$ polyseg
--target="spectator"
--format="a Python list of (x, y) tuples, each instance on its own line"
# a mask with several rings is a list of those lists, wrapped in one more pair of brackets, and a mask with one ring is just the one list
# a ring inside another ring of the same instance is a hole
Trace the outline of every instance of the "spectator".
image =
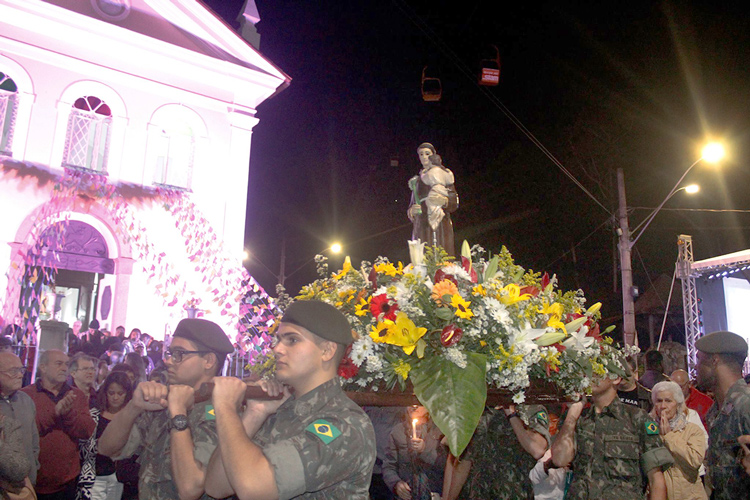
[(154, 340), (150, 344), (148, 347), (148, 352), (147, 354), (153, 363), (154, 368), (159, 368), (160, 366), (164, 366), (163, 357), (163, 342)]
[(599, 379), (592, 389), (593, 404), (583, 412), (584, 402), (573, 403), (570, 408), (552, 447), (553, 463), (560, 468), (572, 465), (573, 475), (566, 499), (572, 500), (613, 498), (618, 499), (630, 499), (643, 498), (643, 487), (647, 480), (650, 500), (665, 500), (666, 488), (663, 470), (671, 466), (673, 460), (669, 451), (665, 448), (656, 423), (640, 408), (622, 403), (617, 396), (616, 387), (620, 382), (619, 377), (613, 379), (607, 378)]
[(123, 484), (117, 481), (115, 462), (108, 457), (97, 453), (98, 449), (98, 440), (108, 425), (114, 417), (132, 398), (133, 390), (130, 380), (124, 372), (114, 372), (108, 376), (98, 394), (95, 407), (90, 412), (92, 417), (97, 424), (96, 430), (93, 436), (81, 444), (82, 467), (78, 483), (78, 500), (120, 500), (123, 490)]
[(121, 325), (116, 327), (114, 337), (117, 337), (121, 343), (125, 338), (125, 327)]
[(549, 417), (545, 408), (539, 405), (511, 407), (503, 410), (487, 409), (480, 419), (479, 425), (459, 462), (450, 454), (447, 461), (443, 491), (443, 497), (449, 500), (459, 498), (473, 500), (499, 499), (508, 500), (533, 499), (533, 487), (529, 478), (529, 473), (535, 465), (536, 461), (544, 455), (550, 443), (549, 426)]
[(704, 427), (707, 427), (706, 418), (707, 414), (714, 402), (712, 398), (692, 386), (688, 373), (684, 370), (678, 369), (671, 373), (670, 379), (679, 385), (683, 393), (685, 399), (685, 403), (687, 407), (696, 411), (699, 415)]
[(21, 435), (23, 447), (27, 460), (30, 465), (29, 478), (32, 484), (36, 484), (37, 477), (39, 450), (39, 434), (36, 422), (36, 409), (33, 401), (27, 394), (20, 390), (22, 386), (22, 379), (25, 369), (17, 356), (11, 353), (0, 353), (0, 414), (13, 419), (21, 425)]
[(645, 358), (645, 364), (646, 370), (640, 379), (640, 383), (649, 390), (657, 383), (661, 381), (668, 380), (668, 378), (663, 372), (663, 356), (658, 350), (651, 350), (646, 353)]
[(742, 370), (748, 351), (747, 342), (739, 335), (726, 331), (717, 331), (702, 337), (696, 341), (698, 385), (711, 391), (715, 397), (715, 403), (708, 412), (706, 420), (710, 423), (709, 431), (709, 446), (706, 458), (710, 483), (713, 487), (712, 500), (725, 500), (746, 498), (750, 489), (750, 477), (744, 473), (739, 458), (742, 454), (738, 437), (750, 434), (750, 389), (742, 377)]
[(640, 408), (647, 412), (651, 410), (651, 392), (639, 383), (633, 366), (629, 360), (622, 357), (620, 360), (626, 375), (617, 386), (617, 395), (623, 403), (632, 405)]
[(137, 376), (135, 371), (131, 366), (124, 363), (119, 363), (111, 367), (110, 373), (120, 371), (125, 372), (131, 381), (131, 383), (134, 387), (137, 383)]
[(135, 346), (135, 354), (140, 356), (144, 366), (146, 375), (150, 374), (154, 367), (152, 360), (146, 354), (145, 346), (142, 342), (138, 342)]
[(652, 391), (654, 409), (651, 414), (659, 423), (659, 430), (665, 445), (672, 455), (675, 463), (664, 473), (668, 500), (707, 500), (707, 496), (699, 475), (699, 470), (705, 456), (707, 445), (703, 429), (688, 421), (688, 410), (685, 405), (683, 392), (679, 385), (670, 381), (663, 381), (656, 384)]
[(13, 353), (13, 344), (12, 339), (6, 336), (0, 336), (0, 353), (7, 352)]
[[(107, 343), (105, 352), (99, 358), (103, 360), (109, 365), (113, 365), (119, 363), (122, 356), (123, 347), (122, 343), (118, 341), (116, 337), (113, 337), (114, 341)], [(116, 353), (121, 353), (117, 356)]]
[(375, 432), (377, 453), (371, 482), (369, 491), (371, 500), (393, 500), (393, 494), (383, 480), (382, 466), (392, 430), (398, 423), (403, 415), (404, 408), (396, 407), (364, 406), (363, 409), (372, 423)]
[[(31, 486), (28, 476), (31, 469), (31, 463), (23, 448), (23, 432), (21, 423), (6, 415), (0, 413), (0, 498), (18, 498), (23, 489)], [(27, 496), (21, 497), (22, 498), (34, 498)]]
[[(433, 492), (440, 495), (443, 485), (443, 473), (447, 457), (447, 452), (441, 442), (442, 434), (429, 417), (425, 406), (414, 406), (406, 410), (401, 421), (394, 426), (390, 434), (382, 467), (383, 479), (390, 490), (403, 500), (431, 500)], [(415, 419), (417, 424), (413, 425)]]
[(566, 479), (569, 472), (567, 468), (556, 468), (552, 462), (551, 453), (551, 449), (548, 449), (543, 457), (539, 459), (534, 467), (529, 474), (529, 478), (533, 486), (534, 494), (534, 500), (563, 500), (565, 492)]
[(73, 385), (82, 391), (86, 396), (89, 407), (94, 407), (96, 403), (96, 399), (97, 393), (95, 387), (95, 383), (97, 368), (95, 363), (95, 359), (82, 353), (78, 353), (71, 358), (69, 369)]
[(141, 356), (135, 352), (125, 354), (124, 364), (131, 366), (136, 374), (136, 384), (147, 381), (147, 375), (145, 367), (143, 360)]
[(109, 367), (108, 363), (104, 360), (99, 359), (97, 363), (97, 368), (96, 387), (99, 388), (109, 374)]
[(71, 499), (75, 497), (77, 476), (80, 471), (78, 452), (78, 439), (87, 439), (93, 432), (96, 425), (89, 414), (86, 395), (66, 383), (68, 367), (68, 356), (60, 350), (49, 350), (42, 353), (39, 358), (39, 370), (40, 376), (35, 384), (21, 389), (34, 401), (36, 408), (36, 420), (40, 437), (39, 470), (36, 487), (40, 499)]

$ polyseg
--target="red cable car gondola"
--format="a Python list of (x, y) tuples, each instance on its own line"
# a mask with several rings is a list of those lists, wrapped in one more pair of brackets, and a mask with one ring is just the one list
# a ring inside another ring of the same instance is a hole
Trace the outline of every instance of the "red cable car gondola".
[(487, 59), (483, 59), (480, 61), (479, 84), (485, 86), (496, 86), (499, 84), (500, 70), (500, 57), (498, 47), (491, 45), (495, 52), (495, 58)]

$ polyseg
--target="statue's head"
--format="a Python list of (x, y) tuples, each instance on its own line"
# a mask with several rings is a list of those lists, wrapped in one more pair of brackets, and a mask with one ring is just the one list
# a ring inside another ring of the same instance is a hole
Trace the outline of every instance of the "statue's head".
[(417, 149), (418, 156), (421, 163), (423, 167), (427, 167), (430, 163), (430, 156), (435, 155), (436, 153), (436, 148), (431, 144), (426, 142), (419, 145)]

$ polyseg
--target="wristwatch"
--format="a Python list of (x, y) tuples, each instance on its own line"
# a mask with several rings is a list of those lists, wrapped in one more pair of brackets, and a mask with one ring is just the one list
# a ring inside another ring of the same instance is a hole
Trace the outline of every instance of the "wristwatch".
[(184, 431), (189, 427), (189, 423), (187, 415), (183, 414), (178, 414), (171, 418), (169, 422), (169, 427), (170, 431), (173, 429), (179, 431)]

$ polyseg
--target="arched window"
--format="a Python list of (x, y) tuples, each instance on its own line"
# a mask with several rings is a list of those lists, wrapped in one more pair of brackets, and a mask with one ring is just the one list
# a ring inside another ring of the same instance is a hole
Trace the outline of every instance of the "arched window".
[(69, 117), (63, 166), (94, 171), (104, 173), (106, 169), (110, 132), (112, 121), (112, 114), (108, 105), (98, 97), (92, 96), (79, 97), (75, 102)]
[(195, 149), (195, 135), (191, 127), (183, 122), (175, 122), (165, 127), (159, 127), (157, 134), (154, 138), (155, 146), (155, 171), (154, 183), (178, 188), (190, 189), (192, 177), (192, 172)]
[(14, 81), (4, 73), (0, 72), (0, 155), (11, 156), (13, 130), (17, 109), (17, 97), (18, 89)]
[(200, 145), (207, 135), (205, 123), (199, 114), (187, 106), (180, 104), (166, 104), (155, 111), (148, 126), (147, 169), (153, 176), (153, 183), (157, 185), (164, 185), (174, 188), (191, 189), (193, 171), (196, 162), (200, 162)]

